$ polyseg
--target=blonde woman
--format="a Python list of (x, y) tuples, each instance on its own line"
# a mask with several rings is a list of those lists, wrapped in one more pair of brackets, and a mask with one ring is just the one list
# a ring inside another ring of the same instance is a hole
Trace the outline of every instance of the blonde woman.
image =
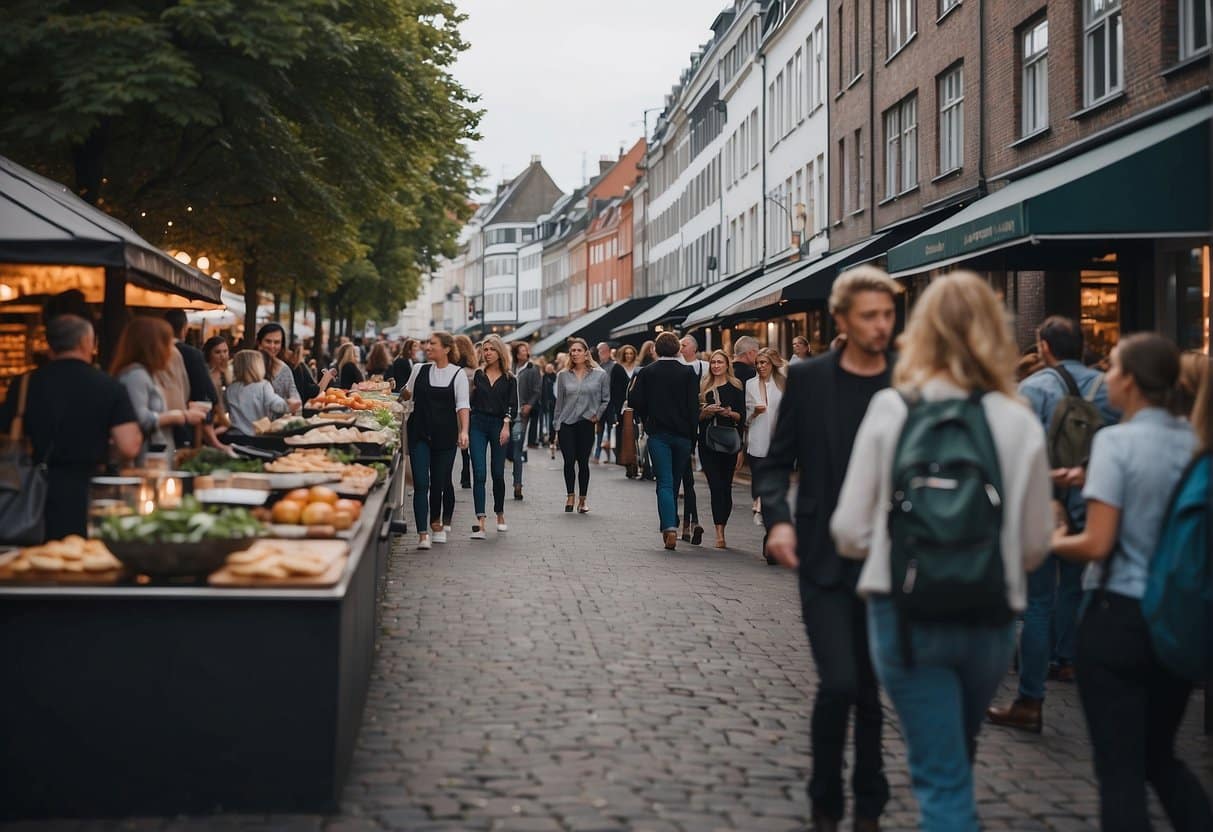
[(288, 401), (276, 393), (265, 375), (265, 361), (262, 353), (255, 350), (240, 350), (234, 357), (232, 370), (233, 382), (227, 387), (226, 398), (229, 419), (234, 432), (247, 436), (255, 435), (254, 421), (264, 418), (275, 418), (298, 410), (299, 403), (297, 399)]
[(497, 533), (508, 531), (504, 512), (505, 490), (505, 448), (511, 437), (511, 426), (518, 416), (518, 391), (516, 378), (511, 371), (511, 355), (499, 335), (490, 335), (481, 343), (481, 367), (475, 371), (471, 385), (470, 451), (473, 474), (473, 501), (478, 522), (473, 527), (471, 538), (478, 541), (486, 538), (486, 452), (490, 457)]
[[(860, 426), (830, 529), (841, 555), (865, 561), (856, 588), (866, 599), (871, 655), (880, 681), (895, 706), (908, 747), (912, 789), (919, 803), (922, 830), (978, 829), (972, 770), (976, 738), (991, 699), (1010, 664), (1014, 645), (1013, 613), (1025, 609), (1026, 572), (1035, 569), (1048, 553), (1052, 526), (1051, 487), (1043, 433), (1034, 414), (1017, 398), (1013, 375), (1017, 354), (1005, 311), (989, 285), (973, 273), (961, 272), (934, 279), (913, 309), (893, 379), (894, 387), (875, 394)], [(1002, 519), (997, 541), (1005, 578), (1005, 623), (969, 623), (945, 616), (929, 623), (905, 617), (894, 604), (889, 525), (894, 453), (910, 407), (964, 399), (977, 401), (994, 446), (1002, 487), (997, 495)]]
[(716, 549), (726, 549), (725, 529), (733, 508), (732, 487), (741, 441), (739, 427), (745, 412), (745, 398), (741, 384), (734, 376), (728, 355), (721, 349), (710, 354), (707, 373), (701, 382), (699, 400), (699, 458), (710, 489), (711, 506), (716, 535)]
[[(780, 405), (786, 385), (785, 364), (781, 355), (773, 347), (761, 349), (755, 362), (756, 376), (745, 383), (745, 399), (746, 421), (748, 426), (747, 461), (751, 474), (752, 514), (755, 525), (763, 525), (760, 501), (756, 488), (762, 464), (767, 456)], [(768, 564), (773, 565), (775, 560), (767, 556)]]
[(589, 458), (593, 448), (596, 424), (603, 416), (609, 404), (610, 394), (607, 375), (593, 360), (587, 342), (580, 338), (571, 338), (568, 343), (568, 367), (557, 375), (556, 387), (555, 424), (557, 428), (559, 444), (564, 461), (564, 475), (567, 497), (564, 511), (568, 513), (574, 510), (574, 482), (577, 486), (577, 513), (588, 514), (587, 495), (589, 480)]
[(359, 354), (357, 346), (352, 343), (347, 343), (340, 346), (337, 351), (335, 365), (338, 379), (337, 386), (346, 390), (352, 389), (356, 383), (364, 381), (365, 377), (358, 365)]

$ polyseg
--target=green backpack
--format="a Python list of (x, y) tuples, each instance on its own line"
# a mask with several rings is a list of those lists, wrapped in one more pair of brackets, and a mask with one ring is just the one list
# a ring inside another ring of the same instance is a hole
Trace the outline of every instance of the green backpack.
[(1054, 468), (1071, 468), (1085, 466), (1088, 462), (1094, 434), (1103, 426), (1103, 418), (1093, 401), (1103, 383), (1102, 373), (1092, 384), (1088, 395), (1084, 397), (1071, 373), (1061, 364), (1051, 368), (1061, 379), (1066, 389), (1066, 394), (1054, 408), (1047, 430), (1047, 449), (1050, 466)]
[(892, 595), (902, 621), (907, 664), (912, 664), (906, 621), (935, 622), (990, 626), (1008, 624), (1013, 618), (1007, 599), (1000, 535), (1003, 517), (1002, 480), (996, 448), (981, 402), (984, 394), (979, 391), (966, 398), (928, 402), (904, 397), (909, 412), (895, 449), (888, 523), (891, 546)]

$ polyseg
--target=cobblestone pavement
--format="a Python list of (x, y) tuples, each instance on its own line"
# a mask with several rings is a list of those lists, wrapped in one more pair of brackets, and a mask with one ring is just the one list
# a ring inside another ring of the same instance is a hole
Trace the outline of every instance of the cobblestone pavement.
[[(757, 553), (761, 534), (751, 522), (747, 492), (739, 486), (727, 552), (681, 543), (673, 555), (659, 548), (652, 484), (627, 481), (616, 466), (594, 467), (588, 515), (563, 514), (563, 486), (556, 462), (532, 450), (525, 503), (507, 502), (510, 530), (483, 542), (470, 542), (470, 491), (460, 491), (452, 542), (418, 553), (411, 536), (396, 547), (374, 680), (351, 775), (338, 816), (231, 816), (76, 823), (14, 824), (12, 829), (385, 830), (488, 830), (494, 832), (625, 830), (798, 830), (807, 825), (808, 715), (815, 679), (801, 623), (795, 581), (788, 572), (766, 566)], [(1051, 685), (1043, 737), (986, 728), (978, 758), (978, 799), (987, 830), (1093, 830), (1096, 795), (1082, 717), (1073, 685)], [(902, 745), (891, 710), (886, 729), (886, 764), (894, 791), (883, 828), (913, 830), (916, 818)], [(1213, 743), (1200, 733), (1198, 694), (1182, 730), (1181, 754), (1213, 787)], [(699, 482), (700, 502), (706, 506), (707, 484)], [(999, 697), (1014, 692), (1010, 674)]]

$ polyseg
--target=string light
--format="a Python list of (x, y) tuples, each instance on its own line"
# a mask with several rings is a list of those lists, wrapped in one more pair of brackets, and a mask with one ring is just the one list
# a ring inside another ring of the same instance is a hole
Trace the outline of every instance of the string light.
[(173, 225), (173, 221), (169, 220), (166, 224), (168, 227), (172, 227)]
[(210, 263), (209, 258), (204, 255), (202, 255), (197, 258), (196, 264), (197, 268), (203, 271), (208, 271), (210, 267)]
[(190, 264), (191, 260), (191, 256), (187, 253), (183, 251), (178, 251), (174, 256), (176, 260), (186, 265)]
[(218, 281), (222, 282), (222, 274), (218, 271), (217, 271), (212, 274), (212, 277)]
[(187, 212), (192, 212), (192, 206), (187, 206)]

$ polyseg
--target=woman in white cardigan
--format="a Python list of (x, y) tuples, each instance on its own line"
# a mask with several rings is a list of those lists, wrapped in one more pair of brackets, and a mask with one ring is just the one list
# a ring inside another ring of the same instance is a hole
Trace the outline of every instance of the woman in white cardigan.
[[(1016, 398), (1013, 375), (1017, 355), (1004, 310), (990, 287), (974, 274), (958, 273), (935, 279), (915, 306), (907, 329), (892, 388), (874, 396), (859, 430), (831, 527), (840, 555), (865, 560), (857, 591), (867, 598), (870, 648), (877, 674), (895, 707), (908, 746), (912, 788), (919, 804), (922, 830), (978, 830), (971, 764), (977, 736), (987, 707), (1011, 661), (1014, 644), (1013, 624), (983, 625), (955, 622), (902, 621), (893, 602), (888, 524), (893, 457), (908, 412), (903, 393), (929, 402), (986, 392), (980, 402), (994, 442), (1003, 487), (1000, 538), (1008, 606), (1013, 612), (1024, 610), (1026, 576), (1047, 554), (1053, 522), (1050, 481), (1043, 432), (1032, 412)], [(907, 665), (901, 637), (909, 636), (912, 659)]]

